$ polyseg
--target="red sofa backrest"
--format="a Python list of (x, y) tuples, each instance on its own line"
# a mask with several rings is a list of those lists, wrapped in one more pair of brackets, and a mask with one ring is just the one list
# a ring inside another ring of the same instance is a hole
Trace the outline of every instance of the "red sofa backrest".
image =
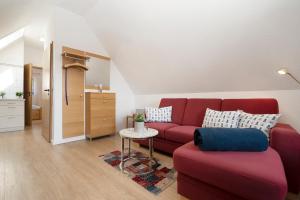
[(161, 99), (159, 107), (163, 107), (172, 106), (172, 123), (175, 123), (181, 125), (187, 101), (187, 99), (185, 98), (164, 98), (162, 99)]
[(173, 98), (162, 98), (159, 107), (172, 106), (172, 122), (181, 125), (185, 125), (202, 126), (205, 114), (206, 109), (209, 108), (215, 110), (227, 111), (238, 110), (242, 110), (249, 113), (256, 114), (278, 114), (279, 112), (278, 103), (276, 99), (267, 98), (257, 99), (204, 99), (199, 98), (199, 99), (174, 98)]
[(208, 108), (215, 110), (220, 110), (221, 108), (222, 99), (200, 99), (194, 98), (196, 99), (189, 99), (187, 100), (187, 104), (185, 110), (182, 124), (185, 125), (189, 125), (201, 127), (203, 122), (206, 110)]
[(222, 101), (221, 110), (223, 111), (242, 110), (245, 112), (255, 114), (278, 114), (279, 112), (278, 103), (276, 99), (271, 99), (265, 98), (267, 99), (225, 99)]

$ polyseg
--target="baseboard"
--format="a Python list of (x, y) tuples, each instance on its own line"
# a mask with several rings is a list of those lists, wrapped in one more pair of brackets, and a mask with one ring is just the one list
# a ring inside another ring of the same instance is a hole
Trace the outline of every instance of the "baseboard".
[(58, 140), (52, 140), (52, 144), (55, 145), (67, 143), (76, 141), (85, 140), (86, 136), (85, 138), (85, 135), (80, 135), (82, 136), (78, 136), (67, 138), (62, 139)]

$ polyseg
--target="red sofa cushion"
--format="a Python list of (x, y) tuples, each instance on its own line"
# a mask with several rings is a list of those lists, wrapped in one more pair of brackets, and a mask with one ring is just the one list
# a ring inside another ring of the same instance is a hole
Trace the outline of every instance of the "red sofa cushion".
[(242, 110), (245, 112), (255, 114), (278, 114), (279, 112), (278, 103), (276, 99), (224, 99), (222, 102), (221, 110), (223, 111)]
[(183, 120), (182, 124), (184, 125), (201, 126), (202, 126), (203, 121), (205, 116), (206, 109), (209, 108), (215, 110), (220, 110), (222, 101), (221, 99), (188, 99), (184, 114)]
[(165, 133), (165, 139), (168, 140), (184, 144), (193, 140), (194, 134), (195, 129), (199, 127), (193, 126), (178, 126), (166, 130)]
[(299, 193), (300, 189), (300, 175), (299, 171), (300, 167), (300, 134), (293, 128), (287, 124), (282, 124), (278, 123), (275, 127), (271, 129), (270, 134), (270, 143), (271, 147), (275, 149), (281, 157), (285, 170), (288, 183), (288, 191), (295, 193)]
[(159, 107), (163, 107), (172, 106), (172, 123), (178, 124), (182, 124), (182, 121), (186, 105), (187, 99), (185, 98), (165, 98), (161, 99)]
[(178, 193), (190, 200), (247, 200), (244, 198), (240, 197), (236, 195), (223, 190), (217, 187), (208, 184), (190, 177), (184, 174), (179, 172), (177, 175), (177, 189)]
[(173, 127), (179, 126), (179, 125), (172, 123), (162, 123), (156, 122), (153, 122), (149, 123), (145, 123), (145, 126), (149, 128), (152, 128), (158, 130), (159, 134), (156, 137), (160, 138), (165, 139), (165, 130), (166, 130)]
[(173, 155), (174, 165), (177, 171), (198, 180), (214, 186), (247, 199), (266, 200), (264, 199), (281, 200), (285, 198), (287, 191), (287, 184), (284, 171), (280, 157), (277, 152), (270, 147), (264, 152), (209, 152), (202, 151), (191, 142), (176, 149)]

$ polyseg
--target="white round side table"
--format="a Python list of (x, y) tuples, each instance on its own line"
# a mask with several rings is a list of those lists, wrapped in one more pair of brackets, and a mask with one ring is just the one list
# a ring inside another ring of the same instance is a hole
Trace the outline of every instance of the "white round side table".
[[(146, 128), (145, 127), (144, 132), (140, 133), (135, 132), (134, 129), (135, 128), (127, 128), (120, 131), (119, 130), (119, 134), (121, 137), (121, 159), (120, 168), (124, 173), (124, 165), (126, 161), (134, 157), (131, 156), (131, 141), (134, 140), (143, 140), (148, 139), (149, 141), (149, 157), (150, 161), (153, 160), (153, 153), (154, 149), (153, 148), (153, 138), (158, 135), (158, 130), (150, 128)], [(128, 157), (127, 159), (123, 159), (125, 158), (125, 142), (126, 138), (128, 141)]]

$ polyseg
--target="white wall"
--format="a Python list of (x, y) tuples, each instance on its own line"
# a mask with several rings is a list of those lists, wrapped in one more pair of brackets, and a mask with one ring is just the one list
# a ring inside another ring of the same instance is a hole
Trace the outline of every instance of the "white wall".
[(158, 106), (160, 99), (165, 97), (168, 98), (181, 98), (179, 97), (188, 98), (247, 98), (275, 98), (278, 100), (279, 104), (280, 113), (282, 113), (281, 122), (289, 123), (300, 132), (300, 90), (283, 90), (279, 91), (252, 91), (230, 92), (220, 92), (200, 93), (196, 93), (166, 94), (144, 95), (135, 95), (136, 108), (143, 108), (146, 106)]
[(42, 67), (43, 53), (43, 48), (42, 46), (38, 46), (29, 42), (28, 43), (25, 39), (24, 54), (24, 63), (26, 64), (30, 63), (34, 66)]
[(129, 85), (123, 77), (121, 73), (119, 71), (117, 67), (114, 62), (111, 62), (111, 73), (110, 77), (111, 85), (112, 90), (116, 92), (116, 98), (117, 120), (116, 122), (117, 130), (119, 130), (125, 127), (126, 127), (126, 116), (133, 113), (135, 110), (135, 102), (134, 95)]
[(0, 50), (0, 63), (4, 63), (23, 66), (24, 64), (24, 39), (22, 38), (20, 38), (7, 46), (4, 48)]
[(0, 50), (0, 92), (3, 92), (2, 91), (6, 93), (5, 98), (10, 99), (15, 99), (16, 97), (15, 93), (18, 92), (23, 92), (23, 80), (24, 58), (24, 42), (23, 38), (21, 38), (10, 44), (4, 48)]
[[(53, 71), (54, 77), (53, 76), (54, 89), (53, 93), (54, 97), (53, 104), (53, 131), (54, 129), (53, 138), (53, 144), (56, 144), (83, 139), (83, 135), (78, 137), (63, 139), (62, 136), (62, 68), (62, 59), (61, 55), (62, 51), (62, 46), (66, 46), (81, 50), (109, 56), (98, 39), (84, 19), (80, 16), (64, 9), (58, 7), (54, 9), (53, 17), (54, 35), (54, 67)], [(129, 87), (113, 63), (111, 68), (111, 89), (116, 92), (117, 96), (116, 104), (117, 122), (117, 130), (125, 126), (124, 121), (126, 115), (134, 109), (134, 97)]]

